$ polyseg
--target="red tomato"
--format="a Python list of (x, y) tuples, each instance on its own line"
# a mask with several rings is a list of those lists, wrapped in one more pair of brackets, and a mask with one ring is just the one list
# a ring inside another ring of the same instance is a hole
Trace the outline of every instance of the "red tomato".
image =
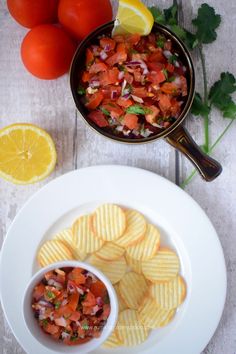
[(62, 29), (52, 25), (41, 25), (30, 30), (24, 38), (21, 47), (21, 55), (23, 63), (29, 72), (40, 79), (55, 79), (64, 74), (69, 70), (70, 64), (76, 47), (71, 39)]
[(110, 0), (60, 0), (58, 10), (58, 15), (59, 21), (71, 35), (73, 35), (76, 39), (81, 40), (87, 36), (91, 32), (96, 28), (101, 25), (112, 20), (112, 8)]
[(57, 18), (57, 12), (58, 4), (59, 0), (7, 0), (7, 5), (10, 13), (15, 20), (23, 26), (28, 28), (32, 28), (38, 25), (46, 23), (51, 23), (56, 22)]

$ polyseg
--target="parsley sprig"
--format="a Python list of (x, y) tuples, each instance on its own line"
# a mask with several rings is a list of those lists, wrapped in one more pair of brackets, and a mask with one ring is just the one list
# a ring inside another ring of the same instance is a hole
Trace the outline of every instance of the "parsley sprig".
[[(200, 6), (198, 10), (197, 17), (192, 20), (192, 22), (195, 28), (195, 32), (193, 33), (181, 27), (178, 23), (178, 5), (176, 0), (174, 0), (172, 6), (162, 12), (161, 10), (155, 7), (151, 7), (150, 10), (153, 15), (155, 21), (161, 24), (167, 25), (178, 36), (184, 41), (187, 47), (191, 50), (195, 48), (199, 51), (203, 75), (203, 95), (197, 92), (195, 95), (191, 111), (193, 115), (199, 116), (203, 117), (204, 127), (204, 143), (201, 147), (204, 152), (210, 154), (222, 139), (236, 118), (236, 105), (231, 96), (236, 90), (236, 81), (234, 75), (228, 72), (221, 73), (219, 81), (218, 79), (209, 90), (208, 86), (206, 66), (203, 48), (204, 44), (209, 44), (216, 40), (217, 36), (216, 31), (221, 22), (221, 16), (215, 12), (214, 8), (205, 3)], [(229, 118), (230, 121), (223, 131), (212, 145), (210, 145), (210, 136), (209, 132), (210, 124), (210, 116), (212, 107), (214, 107), (221, 111), (224, 118)], [(186, 187), (196, 173), (194, 169), (191, 174), (181, 184), (182, 188)]]

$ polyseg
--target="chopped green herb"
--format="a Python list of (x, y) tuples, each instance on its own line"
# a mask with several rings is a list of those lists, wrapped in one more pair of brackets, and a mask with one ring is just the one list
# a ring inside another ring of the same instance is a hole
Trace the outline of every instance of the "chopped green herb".
[(89, 329), (89, 325), (87, 324), (83, 324), (82, 327), (82, 329), (87, 330)]
[(165, 40), (163, 37), (161, 37), (157, 39), (156, 43), (158, 47), (163, 48), (164, 48)]
[(175, 80), (175, 76), (172, 76), (168, 78), (167, 81), (169, 82), (173, 82)]
[(118, 69), (121, 71), (126, 71), (126, 69), (124, 65), (118, 65)]
[(55, 309), (59, 309), (61, 305), (61, 302), (56, 302), (55, 305)]
[(162, 69), (162, 71), (164, 74), (166, 78), (167, 81), (168, 79), (168, 71), (166, 69)]
[(141, 114), (143, 115), (152, 113), (152, 111), (150, 109), (142, 107), (141, 105), (136, 104), (134, 105), (133, 105), (127, 108), (126, 111), (127, 113), (136, 114)]
[(79, 85), (77, 91), (77, 92), (79, 95), (83, 95), (87, 92), (86, 91), (83, 86)]
[(48, 323), (48, 321), (49, 320), (45, 319), (42, 321), (43, 327), (46, 327)]
[(56, 295), (51, 291), (47, 291), (46, 296), (50, 299), (52, 299), (56, 297)]
[(70, 341), (76, 341), (78, 338), (78, 336), (76, 335), (74, 335), (70, 337)]
[(178, 58), (176, 55), (171, 55), (173, 56), (170, 56), (169, 60), (168, 58), (169, 63), (174, 64), (176, 60), (177, 62)]
[(82, 295), (80, 295), (80, 302), (84, 301), (87, 294), (86, 293)]
[(165, 24), (165, 18), (161, 10), (154, 6), (150, 7), (149, 8), (149, 9), (153, 16), (155, 22), (159, 23), (160, 24)]
[(110, 112), (106, 109), (102, 107), (100, 107), (101, 112), (107, 116), (110, 116)]

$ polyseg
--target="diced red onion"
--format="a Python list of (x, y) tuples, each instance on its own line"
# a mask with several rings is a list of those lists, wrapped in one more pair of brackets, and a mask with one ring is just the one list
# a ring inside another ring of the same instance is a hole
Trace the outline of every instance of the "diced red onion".
[(103, 304), (103, 301), (101, 297), (97, 297), (96, 300), (96, 301), (99, 306), (103, 306), (104, 302)]
[(54, 321), (54, 313), (52, 311), (49, 316), (50, 320), (53, 321)]
[(109, 49), (111, 49), (109, 44), (107, 44), (106, 46), (105, 44), (104, 51), (107, 52), (111, 50)]
[(180, 67), (180, 65), (178, 61), (176, 59), (174, 62), (174, 66), (178, 68)]
[(141, 61), (137, 60), (138, 61), (131, 61), (125, 62), (125, 65), (130, 66), (136, 66), (141, 64)]
[(186, 66), (183, 66), (182, 68), (185, 73), (187, 69)]
[(82, 289), (78, 287), (77, 286), (77, 290), (79, 294), (83, 295), (84, 293), (83, 289)]
[(90, 46), (92, 47), (93, 54), (97, 56), (99, 55), (99, 49), (98, 51), (99, 47), (100, 46), (94, 45)]
[(120, 71), (118, 77), (119, 80), (122, 80), (124, 77), (124, 71)]
[(55, 287), (59, 289), (62, 289), (63, 288), (62, 284), (58, 282), (51, 278), (51, 279), (48, 280), (48, 285), (54, 286)]
[(135, 61), (131, 61), (124, 63), (128, 66), (140, 66), (143, 70), (143, 74), (145, 75), (149, 73), (149, 71), (146, 64), (143, 60), (139, 60)]
[(100, 86), (100, 82), (97, 80), (91, 80), (90, 85), (90, 87), (95, 88), (99, 87)]
[(173, 82), (177, 87), (180, 87), (181, 85), (181, 80), (179, 76), (177, 76)]
[(134, 129), (133, 128), (132, 132), (135, 136), (139, 136), (140, 134), (140, 132), (138, 130)]
[(130, 96), (130, 90), (129, 89), (125, 89), (123, 93), (123, 96), (121, 96), (125, 99), (128, 99)]
[(123, 132), (124, 126), (120, 125), (116, 127), (116, 130), (119, 132)]
[(121, 95), (123, 95), (123, 92), (126, 86), (127, 82), (127, 80), (125, 80), (122, 82), (121, 91)]
[(166, 50), (163, 51), (164, 56), (168, 59), (172, 56), (172, 53), (170, 51)]
[(131, 130), (123, 130), (123, 134), (126, 136), (128, 136), (130, 134)]
[(144, 102), (143, 99), (137, 96), (133, 95), (131, 95), (134, 101), (138, 102), (139, 103), (143, 103)]
[[(93, 273), (89, 272), (88, 271), (87, 276), (91, 277), (93, 282), (96, 282), (97, 280), (97, 278)], [(116, 94), (117, 94), (117, 93), (115, 90)]]
[(68, 300), (66, 299), (64, 299), (61, 304), (61, 306), (65, 306), (68, 302)]
[(39, 305), (50, 308), (53, 308), (53, 305), (49, 302), (44, 300), (40, 300), (38, 303)]
[(62, 332), (61, 335), (62, 339), (65, 339), (70, 337), (70, 334), (66, 332)]
[(111, 99), (116, 99), (117, 97), (117, 91), (111, 91)]
[(66, 327), (67, 325), (67, 323), (64, 317), (60, 317), (60, 318), (55, 319), (55, 324), (62, 327)]
[(69, 284), (68, 285), (68, 289), (70, 293), (74, 293), (75, 291), (75, 289), (73, 285)]
[(95, 315), (96, 313), (100, 308), (98, 305), (95, 305), (92, 310), (92, 311), (91, 315)]
[(161, 125), (156, 123), (152, 123), (153, 126), (159, 128), (161, 128), (162, 130), (163, 126), (161, 126)]
[(145, 138), (150, 136), (153, 132), (147, 128), (147, 129), (142, 130), (141, 132), (141, 136), (145, 137)]
[(103, 49), (100, 53), (100, 57), (102, 60), (106, 60), (108, 56)]

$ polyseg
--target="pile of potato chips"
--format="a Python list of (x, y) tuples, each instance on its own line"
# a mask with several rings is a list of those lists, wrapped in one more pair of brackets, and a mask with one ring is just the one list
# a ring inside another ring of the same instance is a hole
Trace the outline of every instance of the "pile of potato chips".
[(115, 330), (102, 346), (106, 348), (114, 348), (118, 346), (135, 346), (146, 340), (151, 329), (163, 327), (171, 321), (175, 314), (177, 307), (184, 301), (186, 294), (186, 287), (184, 279), (179, 275), (180, 263), (177, 254), (169, 248), (160, 247), (160, 234), (156, 226), (148, 223), (142, 214), (135, 210), (125, 209), (113, 204), (103, 204), (96, 209), (93, 214), (81, 216), (75, 220), (71, 228), (66, 229), (54, 235), (52, 239), (47, 241), (41, 246), (37, 257), (40, 265), (44, 266), (58, 261), (71, 259), (84, 260), (101, 270), (111, 281), (116, 291), (119, 303), (119, 317)]

